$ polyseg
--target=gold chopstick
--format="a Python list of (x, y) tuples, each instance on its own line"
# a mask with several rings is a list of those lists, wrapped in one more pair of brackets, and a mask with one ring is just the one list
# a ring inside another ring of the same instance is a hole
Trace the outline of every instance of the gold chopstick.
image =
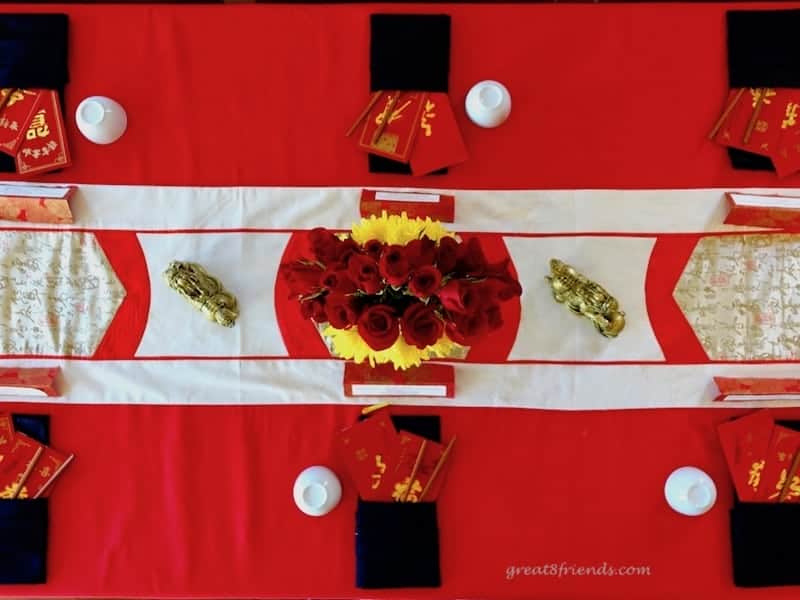
[(436, 478), (449, 455), (457, 437), (454, 436), (445, 449), (438, 461), (425, 487), (419, 497), (420, 503), (428, 491)]

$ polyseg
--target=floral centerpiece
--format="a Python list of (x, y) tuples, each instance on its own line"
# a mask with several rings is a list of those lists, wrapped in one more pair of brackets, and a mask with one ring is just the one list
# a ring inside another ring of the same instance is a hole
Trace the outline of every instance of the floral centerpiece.
[(368, 359), (371, 365), (390, 363), (397, 369), (407, 369), (431, 358), (454, 356), (503, 324), (500, 304), (522, 294), (521, 286), (511, 272), (509, 259), (494, 264), (487, 261), (478, 240), (474, 237), (463, 243), (437, 221), (407, 218), (406, 214), (388, 216), (385, 212), (379, 217), (363, 218), (349, 233), (337, 234), (323, 228), (312, 229), (307, 235), (312, 255), (280, 265), (281, 272), (290, 289), (290, 297), (299, 300), (302, 315), (318, 324), (334, 355), (360, 363)]

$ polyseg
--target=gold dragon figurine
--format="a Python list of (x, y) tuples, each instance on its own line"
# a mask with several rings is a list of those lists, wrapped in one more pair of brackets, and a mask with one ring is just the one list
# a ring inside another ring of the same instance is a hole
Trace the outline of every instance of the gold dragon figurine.
[(557, 259), (550, 259), (550, 275), (546, 277), (550, 284), (554, 297), (557, 302), (566, 304), (570, 310), (591, 320), (602, 335), (609, 338), (614, 338), (622, 331), (625, 325), (625, 313), (619, 310), (619, 305), (617, 300), (598, 284), (588, 279), (570, 266)]
[(186, 262), (172, 261), (163, 275), (170, 288), (175, 290), (204, 314), (208, 319), (226, 327), (233, 327), (239, 315), (238, 304), (236, 297), (225, 289), (219, 280), (211, 275), (199, 264)]

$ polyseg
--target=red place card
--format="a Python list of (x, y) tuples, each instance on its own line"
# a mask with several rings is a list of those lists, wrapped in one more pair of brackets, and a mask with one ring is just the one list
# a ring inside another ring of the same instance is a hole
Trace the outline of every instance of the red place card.
[(0, 189), (0, 219), (27, 222), (55, 224), (73, 224), (73, 217), (68, 202), (78, 188), (74, 186), (49, 186), (22, 184), (1, 184)]
[[(766, 458), (766, 462), (756, 496), (757, 501), (768, 502), (777, 502), (786, 482), (788, 472), (791, 467), (794, 456), (800, 449), (800, 432), (776, 425), (773, 430)], [(800, 496), (800, 487), (793, 479), (786, 500), (791, 501), (797, 501)]]
[(413, 192), (380, 191), (363, 189), (361, 194), (360, 207), (361, 217), (380, 216), (384, 210), (389, 214), (400, 214), (405, 212), (409, 218), (429, 218), (443, 222), (453, 222), (455, 218), (455, 196), (435, 193)]
[(723, 223), (727, 224), (774, 228), (800, 228), (800, 197), (792, 197), (776, 195), (762, 195), (735, 193), (725, 193), (729, 207), (729, 211)]
[(368, 363), (357, 364), (348, 362), (345, 366), (344, 377), (344, 395), (350, 397), (404, 397), (442, 397), (453, 398), (455, 394), (455, 384), (454, 369), (451, 365), (433, 364), (427, 363), (405, 371), (397, 370), (388, 364), (370, 367)]
[(16, 155), (16, 164), (18, 173), (28, 175), (42, 173), (63, 168), (70, 165), (71, 161), (66, 138), (63, 118), (57, 92), (50, 90), (44, 92), (39, 96), (31, 119), (26, 130), (24, 139)]
[(714, 381), (718, 388), (719, 394), (714, 401), (724, 401), (728, 402), (747, 401), (792, 400), (800, 400), (800, 379), (758, 378), (738, 378), (714, 377)]
[(718, 425), (718, 432), (723, 452), (739, 499), (744, 502), (755, 500), (758, 493), (762, 488), (763, 474), (767, 460), (767, 454), (774, 426), (774, 422), (769, 411), (760, 410), (740, 418)]
[(29, 473), (44, 450), (42, 444), (21, 433), (16, 433), (10, 450), (5, 456), (3, 461), (0, 465), (0, 499), (13, 499), (17, 497), (24, 498), (29, 497), (26, 490), (22, 489)]
[(24, 484), (25, 492), (28, 497), (33, 498), (38, 498), (47, 495), (52, 488), (53, 484), (58, 477), (71, 462), (75, 456), (64, 454), (46, 446), (42, 453)]
[(0, 396), (16, 395), (25, 396), (60, 396), (55, 383), (60, 369), (56, 368), (0, 368)]

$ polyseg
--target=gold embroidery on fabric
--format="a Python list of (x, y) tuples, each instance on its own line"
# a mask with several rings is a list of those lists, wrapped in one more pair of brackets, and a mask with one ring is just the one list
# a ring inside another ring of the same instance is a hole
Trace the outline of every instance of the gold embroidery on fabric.
[(125, 296), (125, 292), (94, 236), (89, 233), (0, 231), (0, 354), (91, 356), (95, 351)]
[(775, 360), (800, 358), (800, 236), (796, 235), (761, 235), (707, 236), (699, 241), (673, 293), (674, 297), (711, 360)]

